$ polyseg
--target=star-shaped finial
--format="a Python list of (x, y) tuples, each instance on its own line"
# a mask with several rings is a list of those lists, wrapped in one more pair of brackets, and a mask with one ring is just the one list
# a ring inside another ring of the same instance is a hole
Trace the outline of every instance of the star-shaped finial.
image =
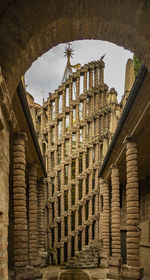
[(74, 52), (74, 50), (72, 46), (71, 47), (71, 43), (68, 43), (65, 48), (64, 55), (64, 56), (68, 58), (68, 62), (70, 62), (70, 56), (72, 59)]

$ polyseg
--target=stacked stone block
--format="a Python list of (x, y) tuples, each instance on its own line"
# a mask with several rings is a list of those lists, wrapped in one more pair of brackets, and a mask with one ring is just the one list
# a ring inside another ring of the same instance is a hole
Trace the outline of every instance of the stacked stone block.
[(37, 175), (36, 164), (32, 165), (30, 170), (29, 173), (29, 257), (30, 265), (35, 266), (38, 264), (38, 214), (37, 195)]
[[(41, 246), (44, 253), (45, 239), (40, 231), (41, 227), (43, 232), (45, 231), (44, 226), (44, 222), (45, 222), (40, 214), (41, 208), (45, 209), (44, 196), (42, 196), (42, 203), (38, 205), (37, 186), (37, 170), (36, 164), (32, 164), (28, 165), (26, 161), (26, 141), (27, 141), (25, 133), (14, 134), (13, 149), (13, 214), (14, 212), (13, 220), (13, 224), (14, 246), (13, 250), (14, 270), (16, 280), (29, 279), (37, 279), (41, 278), (41, 274), (38, 267), (40, 266), (41, 262), (41, 257), (38, 252), (41, 252)], [(42, 191), (45, 193), (45, 190)]]
[(67, 265), (67, 267), (72, 268), (97, 268), (99, 264), (99, 248), (96, 246), (92, 246), (92, 245), (84, 248), (81, 252), (77, 252), (77, 253), (74, 258), (70, 259), (70, 260)]
[[(94, 236), (95, 243), (99, 238), (99, 195), (98, 172), (102, 161), (107, 150), (110, 139), (112, 136), (110, 129), (110, 114), (113, 110), (115, 112), (120, 109), (116, 103), (112, 105), (107, 102), (109, 93), (108, 88), (104, 83), (103, 77), (104, 61), (95, 61), (85, 65), (75, 72), (56, 90), (54, 94), (50, 94), (48, 100), (42, 105), (47, 113), (48, 111), (48, 122), (45, 122), (45, 127), (43, 130), (43, 116), (41, 116), (42, 122), (42, 132), (41, 139), (46, 139), (47, 143), (46, 152), (46, 156), (48, 159), (47, 171), (48, 169), (50, 195), (47, 202), (50, 207), (50, 213), (53, 206), (54, 208), (54, 216), (52, 220), (51, 212), (48, 227), (50, 229), (49, 236), (49, 240), (54, 239), (53, 246), (50, 250), (51, 259), (53, 263), (64, 263), (64, 251), (65, 243), (67, 243), (67, 251), (68, 261), (72, 254), (78, 253), (78, 238), (81, 231), (82, 235), (81, 241), (82, 245), (82, 249), (91, 242), (91, 237)], [(64, 223), (64, 217), (68, 218), (68, 235), (64, 235), (65, 228)], [(75, 203), (72, 205), (72, 185), (75, 185)], [(61, 223), (61, 234), (60, 239), (58, 242), (58, 223)], [(58, 172), (61, 172), (61, 185), (58, 190)], [(74, 228), (72, 231), (72, 212), (75, 212)], [(65, 196), (67, 192), (68, 207), (65, 210)], [(92, 201), (95, 196), (95, 211), (92, 210)], [(82, 211), (82, 220), (80, 225), (79, 218), (79, 211)], [(62, 95), (62, 109), (59, 103), (60, 95)], [(73, 96), (74, 85), (76, 86), (75, 91), (75, 96)], [(83, 80), (83, 92), (80, 86)], [(43, 107), (39, 115), (43, 113)]]
[(102, 231), (103, 239), (103, 251), (101, 255), (101, 265), (104, 267), (108, 267), (108, 257), (110, 253), (110, 230), (109, 226), (110, 208), (109, 188), (109, 186), (108, 182), (103, 181), (102, 191), (103, 203), (103, 210), (102, 208), (103, 214), (103, 227)]
[(14, 140), (13, 153), (14, 160), (13, 161), (13, 188), (14, 210), (14, 264), (16, 269), (22, 268), (26, 267), (28, 263), (27, 246), (28, 246), (27, 239), (27, 225), (26, 204), (26, 189), (25, 170), (26, 166), (25, 147), (25, 141), (26, 135), (22, 133), (18, 135), (17, 134)]
[(112, 192), (111, 205), (111, 247), (112, 255), (109, 259), (109, 272), (108, 277), (111, 278), (120, 279), (121, 277), (121, 267), (122, 263), (121, 254), (121, 245), (120, 226), (120, 187), (119, 174), (119, 170), (117, 166), (112, 166), (111, 179)]
[(135, 141), (132, 137), (128, 137), (126, 141), (126, 174), (127, 178), (126, 193), (126, 198), (127, 220), (127, 241), (126, 239), (127, 247), (127, 265), (123, 265), (123, 279), (141, 279), (143, 271), (140, 267), (140, 250), (139, 222), (139, 192), (138, 169), (138, 156), (137, 145)]

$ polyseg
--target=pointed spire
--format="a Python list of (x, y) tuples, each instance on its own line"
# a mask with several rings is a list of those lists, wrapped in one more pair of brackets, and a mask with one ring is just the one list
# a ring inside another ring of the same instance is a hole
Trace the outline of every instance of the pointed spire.
[(65, 48), (64, 55), (66, 58), (67, 56), (67, 62), (64, 73), (62, 80), (62, 83), (66, 81), (66, 80), (69, 76), (70, 75), (72, 74), (72, 68), (70, 62), (70, 58), (74, 57), (73, 56), (74, 49), (71, 47), (71, 43), (68, 43)]

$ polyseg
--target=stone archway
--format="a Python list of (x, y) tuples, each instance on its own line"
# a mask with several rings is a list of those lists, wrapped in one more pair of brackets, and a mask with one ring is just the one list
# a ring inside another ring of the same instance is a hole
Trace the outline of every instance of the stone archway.
[(36, 59), (52, 47), (62, 42), (71, 41), (79, 39), (99, 39), (112, 42), (131, 50), (143, 61), (148, 68), (150, 67), (150, 60), (149, 56), (150, 50), (150, 24), (149, 20), (150, 8), (150, 3), (147, 1), (136, 0), (132, 1), (128, 0), (124, 1), (114, 0), (91, 0), (87, 1), (83, 0), (56, 0), (41, 0), (37, 1), (33, 0), (7, 0), (1, 5), (0, 18), (0, 39), (1, 43), (0, 52), (0, 60), (2, 71), (7, 83), (8, 88), (12, 94), (15, 90), (20, 78)]

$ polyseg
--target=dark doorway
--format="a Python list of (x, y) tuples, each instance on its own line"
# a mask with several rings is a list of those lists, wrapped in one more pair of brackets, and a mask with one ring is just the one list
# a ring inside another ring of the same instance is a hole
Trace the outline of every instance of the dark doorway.
[(123, 259), (123, 264), (126, 264), (126, 230), (121, 230), (121, 255)]
[(74, 257), (75, 253), (75, 237), (73, 235), (71, 238), (71, 257)]
[(57, 248), (57, 264), (60, 265), (61, 261), (60, 260), (61, 252), (61, 248)]
[(68, 258), (68, 246), (67, 242), (64, 242), (64, 262), (67, 262)]

